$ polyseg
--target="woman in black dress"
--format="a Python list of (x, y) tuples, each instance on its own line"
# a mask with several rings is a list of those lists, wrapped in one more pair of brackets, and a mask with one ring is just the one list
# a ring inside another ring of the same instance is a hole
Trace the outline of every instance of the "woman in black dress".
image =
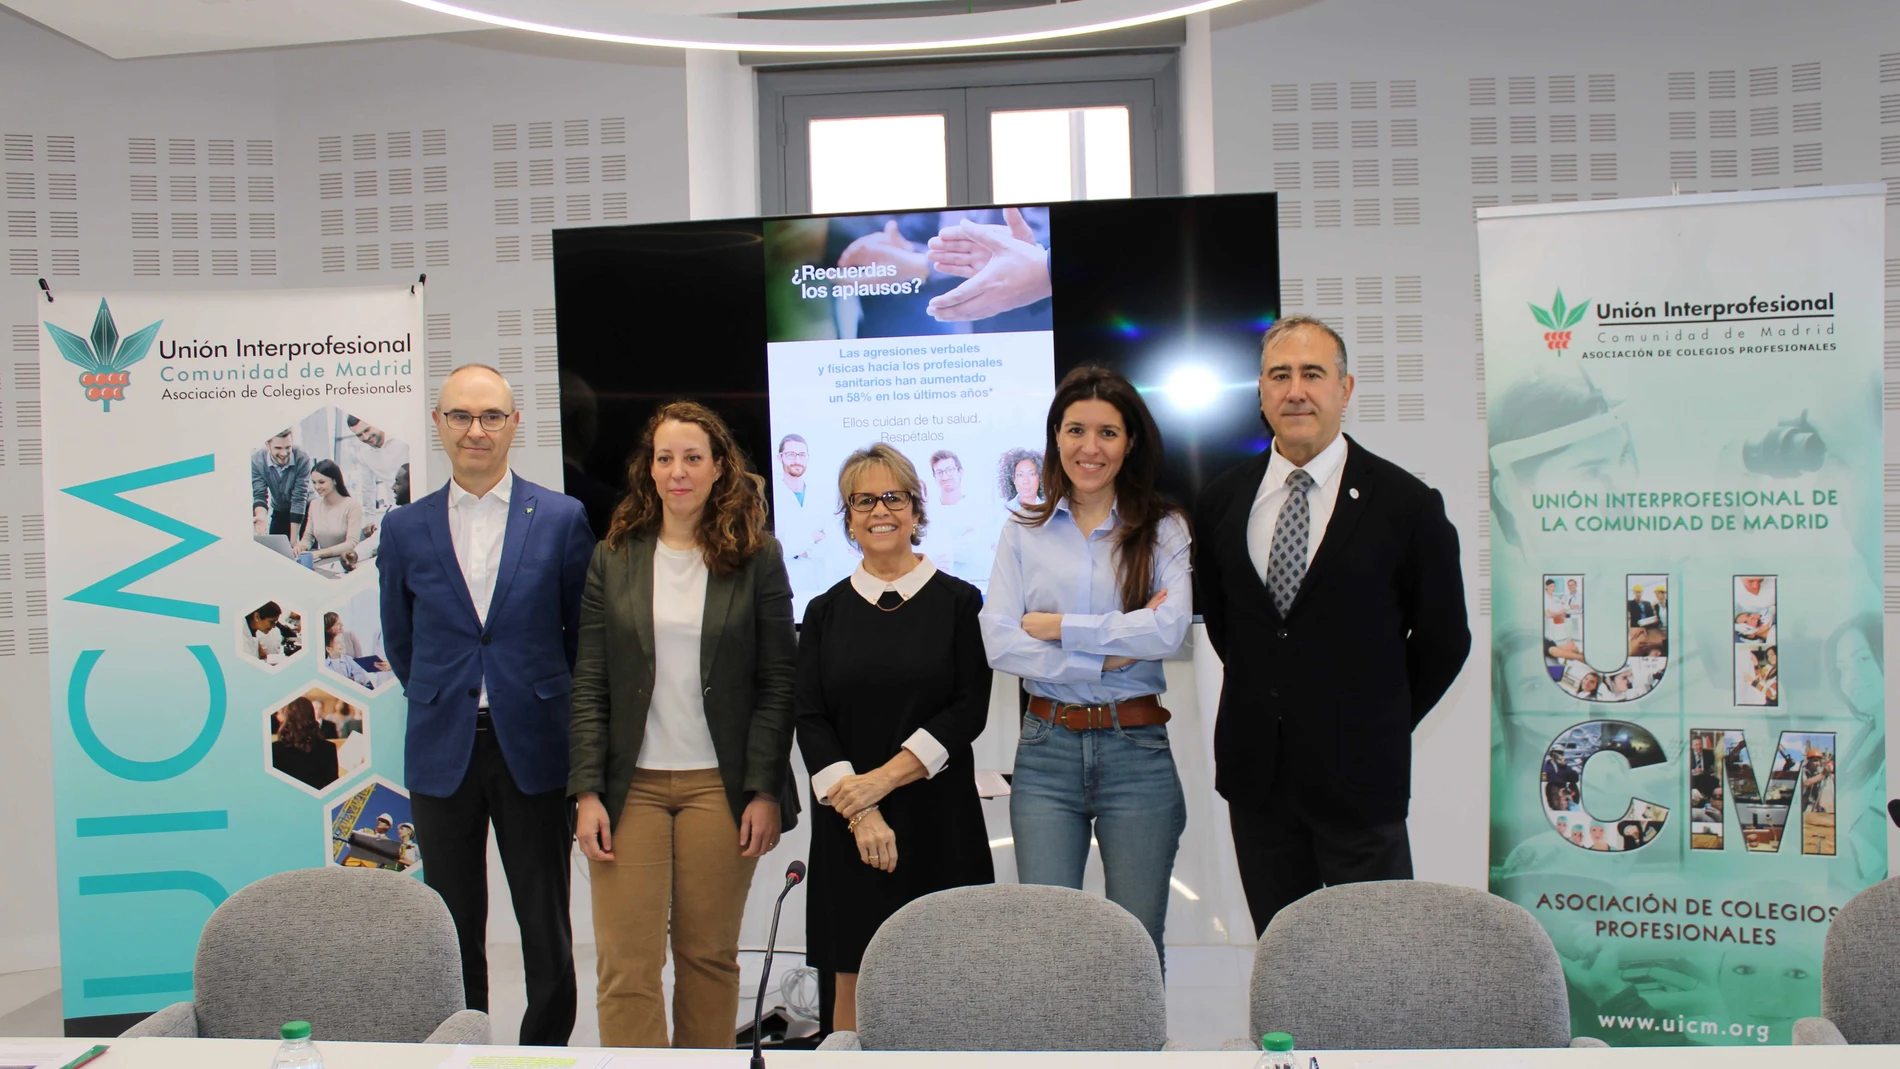
[(925, 526), (922, 487), (911, 461), (881, 442), (849, 457), (839, 473), (846, 536), (864, 555), (853, 575), (812, 600), (803, 619), (795, 691), (798, 742), (811, 774), (813, 801), (807, 912), (808, 963), (837, 974), (833, 1024), (838, 1031), (856, 1028), (856, 979), (864, 949), (881, 923), (908, 902), (927, 893), (995, 879), (987, 835), (975, 784), (971, 744), (986, 724), (991, 678), (978, 624), (981, 596), (974, 586), (939, 571), (915, 550)]

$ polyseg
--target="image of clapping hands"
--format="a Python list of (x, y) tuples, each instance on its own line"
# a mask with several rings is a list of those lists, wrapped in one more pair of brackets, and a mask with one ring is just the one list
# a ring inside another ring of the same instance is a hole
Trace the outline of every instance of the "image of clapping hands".
[(964, 220), (946, 227), (928, 242), (927, 261), (940, 272), (966, 279), (960, 285), (931, 299), (925, 310), (939, 321), (968, 321), (984, 319), (1051, 296), (1049, 251), (1037, 242), (1020, 208), (1003, 208), (1005, 223), (1000, 225)]
[[(926, 281), (932, 271), (964, 281), (929, 298), (924, 311), (941, 324), (985, 320), (1052, 296), (1048, 247), (1037, 240), (1035, 228), (1021, 208), (1011, 207), (1000, 210), (1001, 222), (980, 221), (983, 216), (998, 217), (996, 209), (937, 213), (938, 232), (921, 244), (906, 237), (897, 218), (887, 220), (882, 227), (854, 238), (838, 257), (838, 267), (885, 265), (896, 268), (895, 281)], [(1046, 214), (1047, 208), (1031, 208), (1029, 212)]]

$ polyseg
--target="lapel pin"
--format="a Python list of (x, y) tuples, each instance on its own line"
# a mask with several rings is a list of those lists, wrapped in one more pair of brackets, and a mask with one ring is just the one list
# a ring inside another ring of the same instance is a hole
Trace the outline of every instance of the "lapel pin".
[(1348, 492), (1350, 497), (1355, 500), (1360, 497), (1359, 492), (1355, 486), (1354, 488), (1349, 488)]
[[(530, 514), (534, 511), (533, 507), (527, 507), (523, 510), (525, 514)], [(1357, 497), (1356, 491), (1354, 491), (1354, 496)]]

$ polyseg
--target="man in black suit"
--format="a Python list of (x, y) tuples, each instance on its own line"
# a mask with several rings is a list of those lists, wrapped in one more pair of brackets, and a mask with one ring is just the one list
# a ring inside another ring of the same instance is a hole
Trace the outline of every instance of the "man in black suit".
[(1691, 733), (1690, 785), (1692, 790), (1701, 792), (1704, 799), (1714, 799), (1719, 780), (1715, 765), (1715, 754), (1702, 733)]
[(1644, 587), (1635, 586), (1631, 598), (1627, 601), (1629, 625), (1632, 629), (1642, 629), (1657, 626), (1660, 622), (1660, 613), (1657, 603), (1644, 597)]
[(1545, 788), (1547, 810), (1560, 812), (1568, 809), (1568, 792), (1575, 787), (1579, 778), (1576, 770), (1572, 769), (1561, 749), (1552, 747), (1543, 763), (1542, 776)]
[(1413, 876), (1406, 823), (1410, 791), (1411, 733), (1455, 680), (1471, 647), (1456, 535), (1438, 492), (1342, 435), (1339, 422), (1353, 389), (1344, 340), (1318, 319), (1289, 315), (1264, 336), (1260, 396), (1274, 438), (1269, 451), (1224, 473), (1200, 495), (1196, 519), (1195, 597), (1214, 647), (1227, 666), (1215, 733), (1216, 788), (1227, 801), (1242, 881), (1257, 932), (1283, 907), (1325, 885)]

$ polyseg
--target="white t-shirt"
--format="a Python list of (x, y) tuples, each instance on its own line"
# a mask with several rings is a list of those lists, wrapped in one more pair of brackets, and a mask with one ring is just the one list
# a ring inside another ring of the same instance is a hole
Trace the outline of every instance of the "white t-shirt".
[(940, 570), (973, 583), (986, 584), (990, 574), (992, 549), (1003, 518), (991, 510), (988, 501), (972, 495), (967, 489), (955, 505), (933, 503), (928, 506), (927, 548), (930, 557)]
[(637, 765), (644, 770), (677, 771), (717, 768), (718, 760), (706, 718), (700, 672), (703, 620), (708, 571), (699, 550), (673, 550), (656, 541), (653, 560), (654, 686)]

